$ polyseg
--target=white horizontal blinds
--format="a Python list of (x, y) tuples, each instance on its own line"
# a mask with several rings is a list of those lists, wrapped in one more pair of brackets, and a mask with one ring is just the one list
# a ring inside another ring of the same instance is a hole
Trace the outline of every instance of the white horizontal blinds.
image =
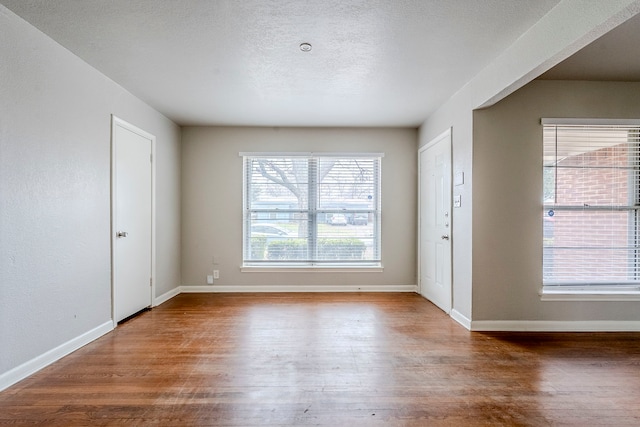
[[(267, 249), (271, 247), (270, 260), (283, 260), (290, 259), (303, 260), (307, 259), (309, 208), (309, 163), (306, 157), (287, 157), (245, 157), (245, 191), (247, 195), (245, 202), (245, 236), (244, 259), (254, 261), (267, 261)], [(283, 245), (283, 241), (288, 241), (290, 245)]]
[(245, 154), (245, 237), (244, 258), (245, 264), (341, 264), (380, 263), (380, 198), (379, 189), (380, 157), (369, 155), (323, 155), (319, 156), (296, 154), (270, 155), (262, 153), (256, 155)]
[(361, 260), (379, 262), (379, 233), (376, 225), (379, 221), (379, 209), (377, 205), (379, 198), (378, 174), (380, 158), (358, 158), (322, 157), (317, 159), (318, 166), (317, 219), (324, 224), (318, 226), (317, 261), (346, 262)]
[[(267, 206), (269, 201), (290, 201), (286, 205), (288, 209), (299, 209), (306, 210), (308, 201), (307, 193), (308, 185), (308, 160), (304, 158), (247, 158), (248, 166), (245, 170), (249, 173), (247, 179), (250, 184), (251, 194), (250, 202), (265, 203)], [(275, 206), (281, 208), (284, 206)]]
[(640, 282), (638, 221), (639, 140), (639, 127), (632, 125), (570, 125), (555, 124), (543, 126), (544, 149), (543, 276), (545, 286), (577, 284), (582, 286), (610, 284), (615, 285)]

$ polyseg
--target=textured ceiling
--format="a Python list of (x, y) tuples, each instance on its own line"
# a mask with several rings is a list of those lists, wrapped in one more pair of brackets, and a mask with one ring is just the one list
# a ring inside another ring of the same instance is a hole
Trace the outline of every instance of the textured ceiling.
[[(514, 1), (509, 0), (164, 0), (0, 0), (7, 7), (100, 71), (181, 125), (352, 126), (416, 126), (510, 45), (554, 6), (559, 0)], [(301, 52), (299, 46), (303, 41), (313, 44), (312, 52)]]

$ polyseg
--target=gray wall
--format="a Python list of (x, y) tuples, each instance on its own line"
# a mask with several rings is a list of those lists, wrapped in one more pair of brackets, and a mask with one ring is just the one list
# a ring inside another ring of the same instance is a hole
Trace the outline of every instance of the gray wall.
[(0, 375), (111, 320), (110, 207), (110, 124), (112, 113), (157, 136), (157, 292), (161, 294), (180, 285), (180, 209), (180, 131), (179, 127), (0, 5), (0, 154)]
[(471, 327), (472, 297), (476, 290), (472, 271), (473, 258), (476, 254), (472, 249), (475, 230), (474, 212), (475, 202), (473, 153), (477, 149), (473, 140), (473, 110), (490, 105), (521, 87), (600, 36), (626, 20), (637, 12), (637, 4), (632, 0), (610, 0), (606, 2), (577, 2), (570, 0), (563, 0), (512, 45), (427, 118), (419, 130), (419, 146), (423, 146), (448, 128), (452, 128), (453, 160), (453, 172), (465, 172), (465, 184), (455, 188), (456, 194), (462, 195), (462, 207), (453, 209), (452, 219), (453, 270), (452, 274), (453, 294), (452, 316)]
[(539, 293), (542, 285), (542, 127), (539, 120), (544, 117), (613, 118), (640, 118), (640, 83), (534, 81), (490, 108), (475, 111), (473, 121), (473, 231), (473, 320), (558, 320), (562, 321), (621, 320), (640, 320), (640, 310), (637, 301), (621, 302), (541, 301)]
[[(217, 285), (235, 286), (240, 285), (283, 286), (309, 285), (313, 286), (334, 285), (369, 286), (416, 285), (416, 211), (417, 173), (417, 129), (347, 129), (188, 127), (183, 129), (182, 176), (182, 268), (184, 285), (206, 285), (206, 276), (213, 270), (212, 257), (216, 260), (221, 275)], [(382, 164), (382, 241), (383, 273), (280, 272), (276, 273), (241, 272), (242, 256), (242, 160), (238, 153), (252, 151), (310, 151), (349, 152), (368, 151), (385, 153)]]

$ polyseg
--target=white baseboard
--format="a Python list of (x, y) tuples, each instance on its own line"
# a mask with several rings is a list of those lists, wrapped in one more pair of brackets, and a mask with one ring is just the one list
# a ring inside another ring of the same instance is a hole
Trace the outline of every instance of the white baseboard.
[(472, 324), (471, 320), (458, 311), (454, 309), (452, 309), (450, 314), (451, 318), (467, 329), (471, 331), (471, 324)]
[(180, 287), (177, 287), (165, 293), (158, 297), (154, 298), (153, 307), (159, 306), (160, 305), (181, 293)]
[(33, 374), (47, 366), (89, 343), (113, 330), (113, 321), (109, 320), (101, 325), (79, 336), (74, 338), (47, 352), (15, 368), (0, 375), (0, 392)]
[(303, 292), (417, 292), (417, 285), (403, 285), (365, 286), (349, 285), (345, 286), (341, 285), (280, 285), (276, 286), (264, 285), (239, 285), (235, 286), (213, 285), (208, 286), (180, 286), (180, 292), (187, 293), (257, 293), (294, 292), (298, 293)]
[(471, 326), (470, 330), (474, 331), (499, 332), (497, 331), (518, 332), (640, 332), (640, 321), (471, 321)]

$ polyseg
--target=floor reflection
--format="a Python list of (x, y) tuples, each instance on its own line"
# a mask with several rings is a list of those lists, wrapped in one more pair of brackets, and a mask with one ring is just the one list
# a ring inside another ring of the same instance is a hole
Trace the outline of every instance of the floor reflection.
[(86, 425), (91, 424), (277, 426), (366, 426), (581, 425), (640, 425), (640, 334), (594, 334), (470, 333), (420, 296), (411, 294), (244, 294), (240, 295), (182, 295), (134, 319), (109, 334), (0, 394), (0, 424)]

